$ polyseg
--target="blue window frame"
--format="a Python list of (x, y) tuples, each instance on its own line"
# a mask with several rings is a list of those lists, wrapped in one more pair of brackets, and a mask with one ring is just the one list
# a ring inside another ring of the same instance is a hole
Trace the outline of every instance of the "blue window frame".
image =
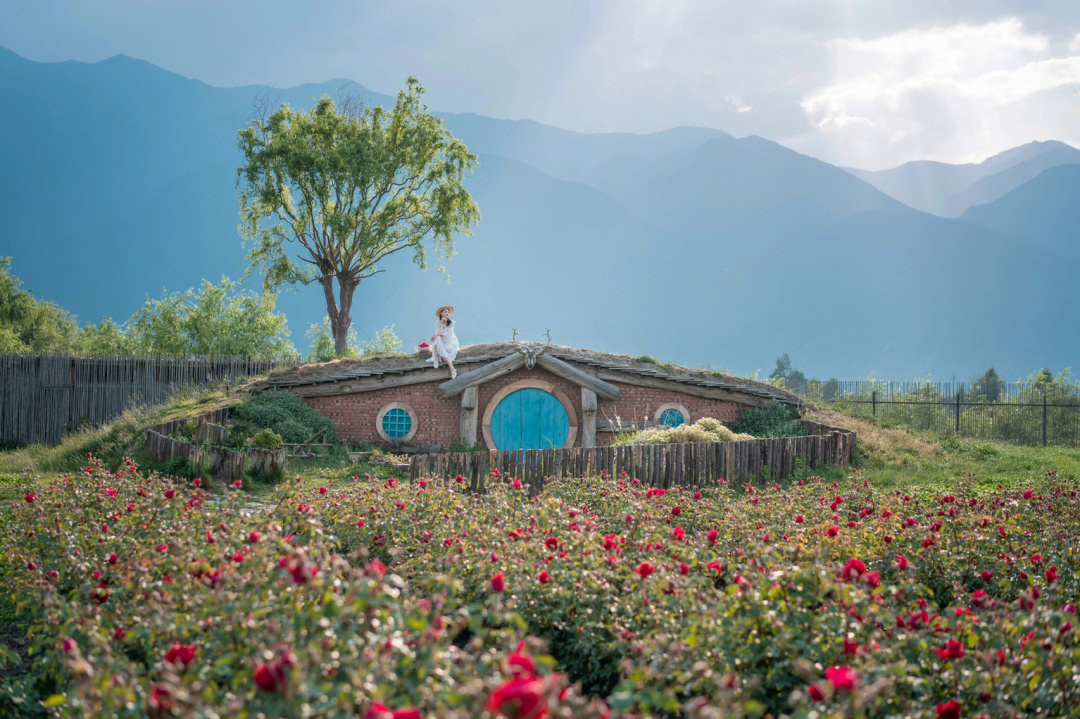
[(399, 408), (392, 408), (383, 415), (382, 422), (382, 428), (387, 436), (394, 439), (400, 439), (406, 437), (412, 429), (412, 418), (406, 410)]
[(681, 425), (685, 422), (685, 418), (680, 410), (675, 408), (667, 408), (661, 415), (659, 421), (659, 425), (670, 427), (676, 427)]

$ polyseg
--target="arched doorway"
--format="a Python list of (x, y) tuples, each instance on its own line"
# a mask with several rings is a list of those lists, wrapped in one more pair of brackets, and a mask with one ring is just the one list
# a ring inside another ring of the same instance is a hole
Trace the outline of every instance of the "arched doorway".
[(577, 428), (577, 422), (573, 406), (565, 395), (551, 384), (540, 380), (524, 380), (509, 385), (498, 392), (488, 404), (485, 414), (483, 428), (485, 440), (489, 447), (501, 450), (522, 449), (547, 449), (573, 446)]

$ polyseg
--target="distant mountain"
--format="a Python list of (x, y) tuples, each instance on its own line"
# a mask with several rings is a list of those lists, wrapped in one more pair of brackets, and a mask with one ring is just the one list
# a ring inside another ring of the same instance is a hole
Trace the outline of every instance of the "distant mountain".
[(1080, 164), (1058, 166), (1046, 170), (1033, 179), (989, 203), (970, 208), (963, 214), (963, 220), (988, 228), (992, 228), (1013, 238), (1060, 257), (1080, 262)]
[[(408, 346), (430, 334), (434, 306), (452, 302), (463, 343), (506, 339), (513, 328), (535, 340), (549, 327), (555, 341), (743, 372), (768, 369), (784, 350), (809, 374), (829, 376), (975, 374), (993, 362), (1010, 379), (1037, 366), (1073, 366), (1080, 355), (1080, 338), (1055, 332), (1055, 312), (1076, 312), (1080, 294), (1070, 289), (1080, 266), (1014, 239), (1018, 227), (992, 218), (945, 219), (924, 214), (848, 172), (758, 137), (735, 138), (715, 130), (685, 127), (648, 135), (575, 133), (529, 121), (508, 121), (467, 114), (445, 114), (447, 124), (479, 157), (480, 165), (466, 182), (483, 215), (474, 235), (458, 238), (456, 255), (446, 263), (450, 284), (433, 270), (418, 273), (408, 257), (393, 257), (379, 276), (361, 284), (353, 316), (362, 338), (391, 323)], [(394, 101), (345, 79), (281, 90), (263, 87), (214, 88), (123, 56), (97, 63), (34, 63), (0, 49), (0, 216), (0, 255), (14, 256), (13, 269), (35, 293), (96, 322), (105, 313), (121, 320), (162, 289), (181, 290), (224, 274), (238, 279), (245, 270), (238, 226), (236, 132), (251, 118), (255, 99), (307, 107), (321, 94), (357, 93), (373, 104)], [(305, 287), (281, 296), (297, 346), (306, 347), (305, 329), (325, 314), (319, 291)], [(971, 184), (1010, 169), (1019, 174), (1043, 155), (1026, 146), (972, 174)]]
[(1080, 163), (1080, 150), (1060, 141), (1034, 142), (1005, 151), (976, 164), (952, 164), (928, 161), (909, 162), (892, 169), (877, 171), (850, 169), (848, 171), (873, 185), (886, 194), (914, 208), (944, 217), (959, 217), (968, 207), (989, 202), (1031, 179), (1046, 169), (1060, 165)]

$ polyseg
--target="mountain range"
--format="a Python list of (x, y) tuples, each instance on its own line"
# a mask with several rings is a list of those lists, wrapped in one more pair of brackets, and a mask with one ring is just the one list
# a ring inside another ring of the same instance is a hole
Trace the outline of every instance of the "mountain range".
[[(362, 338), (391, 323), (408, 346), (430, 334), (434, 306), (454, 304), (462, 343), (505, 340), (515, 328), (525, 339), (539, 339), (548, 328), (555, 342), (740, 372), (769, 371), (777, 354), (788, 351), (799, 369), (816, 376), (968, 377), (993, 364), (1010, 380), (1046, 365), (1058, 370), (1080, 360), (1080, 335), (1068, 329), (1080, 306), (1074, 283), (1080, 266), (1080, 150), (1058, 142), (1030, 143), (969, 166), (921, 161), (874, 172), (833, 166), (757, 136), (737, 138), (715, 129), (682, 127), (654, 134), (582, 134), (529, 121), (513, 121), (468, 114), (442, 114), (449, 128), (481, 161), (466, 183), (483, 216), (473, 234), (457, 238), (457, 254), (445, 263), (448, 280), (435, 271), (418, 272), (408, 258), (392, 258), (384, 273), (360, 285), (353, 314)], [(320, 96), (354, 94), (375, 105), (394, 101), (346, 79), (279, 90), (261, 86), (217, 88), (122, 55), (95, 63), (37, 63), (0, 48), (0, 217), (0, 249), (36, 296), (56, 302), (88, 321), (129, 316), (146, 298), (244, 272), (236, 187), (237, 131), (252, 118), (256, 101), (308, 107)], [(298, 347), (305, 348), (304, 330), (326, 313), (318, 290), (305, 287), (280, 296)]]

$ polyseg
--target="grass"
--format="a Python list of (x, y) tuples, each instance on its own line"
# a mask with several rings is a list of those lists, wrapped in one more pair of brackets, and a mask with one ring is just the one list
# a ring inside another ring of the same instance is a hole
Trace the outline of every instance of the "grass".
[(815, 408), (807, 413), (808, 419), (853, 430), (857, 433), (856, 469), (880, 487), (898, 489), (910, 493), (934, 493), (951, 489), (961, 480), (971, 477), (977, 490), (988, 491), (1000, 484), (1006, 487), (1020, 487), (1052, 470), (1065, 479), (1080, 479), (1080, 449), (1065, 447), (1033, 447), (912, 431), (900, 426), (891, 426), (827, 409)]

